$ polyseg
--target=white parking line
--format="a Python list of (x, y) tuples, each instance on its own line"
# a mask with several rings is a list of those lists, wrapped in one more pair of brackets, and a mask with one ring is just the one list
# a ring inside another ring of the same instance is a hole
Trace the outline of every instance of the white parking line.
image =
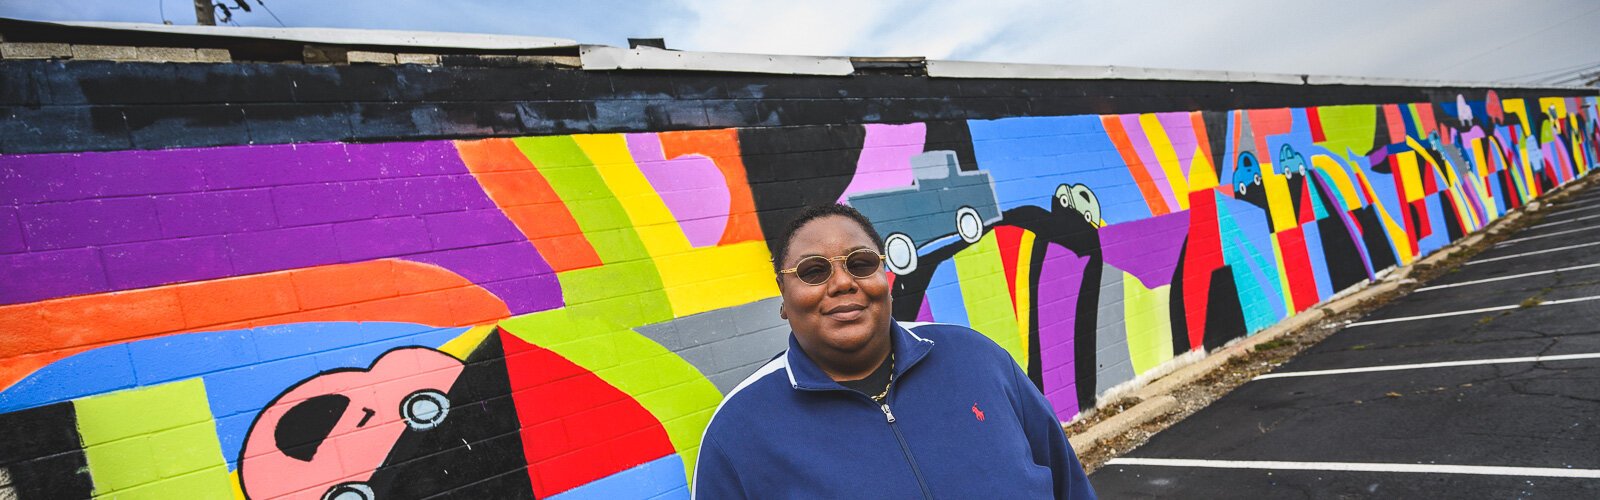
[(1479, 466), (1461, 465), (1385, 463), (1318, 462), (1250, 461), (1138, 458), (1118, 458), (1108, 461), (1106, 465), (1132, 465), (1244, 469), (1334, 471), (1452, 474), (1572, 478), (1600, 478), (1600, 470), (1538, 467)]
[(1600, 353), (1575, 354), (1488, 359), (1395, 365), (1366, 367), (1277, 373), (1273, 373), (1257, 376), (1253, 380), (1345, 374), (1450, 367), (1519, 363), (1536, 363), (1540, 362), (1591, 359), (1600, 358)]
[(1419, 288), (1412, 292), (1419, 292), (1485, 283), (1561, 272), (1590, 268), (1600, 267), (1600, 263), (1577, 266), (1518, 274), (1457, 283), (1431, 286)]
[(1543, 250), (1533, 251), (1506, 256), (1478, 260), (1468, 261), (1465, 265), (1474, 265), (1534, 255), (1554, 252), (1590, 246), (1600, 245), (1600, 241), (1566, 246)]
[(1493, 246), (1497, 248), (1521, 242), (1534, 240), (1571, 233), (1600, 229), (1600, 226), (1587, 227), (1561, 231), (1545, 234), (1512, 239), (1503, 241)]
[(1543, 223), (1529, 227), (1529, 229), (1535, 229), (1543, 227), (1554, 226), (1596, 218), (1600, 218), (1600, 214), (1594, 214), (1567, 220), (1563, 220)]
[(1434, 318), (1455, 316), (1531, 307), (1539, 307), (1588, 301), (1600, 300), (1600, 296), (1589, 296), (1569, 299), (1554, 300), (1540, 303), (1535, 306), (1526, 306), (1518, 304), (1442, 313), (1387, 319), (1349, 323), (1345, 328), (1400, 322), (1414, 321)]

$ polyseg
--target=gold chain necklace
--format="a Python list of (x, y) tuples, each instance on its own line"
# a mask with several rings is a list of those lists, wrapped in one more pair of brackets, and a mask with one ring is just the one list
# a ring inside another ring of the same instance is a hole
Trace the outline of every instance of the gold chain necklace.
[(894, 353), (891, 351), (889, 359), (890, 367), (889, 380), (884, 389), (880, 394), (871, 397), (873, 401), (882, 404), (893, 384), (894, 380)]

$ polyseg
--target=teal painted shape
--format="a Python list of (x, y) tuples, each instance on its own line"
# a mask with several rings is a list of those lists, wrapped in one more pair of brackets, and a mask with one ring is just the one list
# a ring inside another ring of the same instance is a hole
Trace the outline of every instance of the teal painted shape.
[(1225, 262), (1230, 265), (1238, 291), (1247, 329), (1250, 333), (1266, 328), (1285, 316), (1282, 292), (1278, 287), (1280, 282), (1270, 242), (1266, 237), (1270, 232), (1265, 212), (1256, 206), (1216, 193), (1219, 229)]

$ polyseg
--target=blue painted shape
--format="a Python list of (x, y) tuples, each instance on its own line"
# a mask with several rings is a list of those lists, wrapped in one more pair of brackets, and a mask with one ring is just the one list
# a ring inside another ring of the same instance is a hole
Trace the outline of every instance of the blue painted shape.
[(134, 364), (138, 386), (148, 386), (260, 362), (250, 330), (231, 330), (159, 337), (126, 344)]
[(1331, 297), (1333, 293), (1326, 257), (1320, 237), (1320, 230), (1316, 223), (1301, 225), (1303, 239), (1316, 283), (1318, 292), (1319, 301)]
[(1225, 262), (1229, 264), (1239, 293), (1248, 331), (1253, 332), (1268, 327), (1286, 315), (1277, 269), (1271, 246), (1269, 222), (1265, 211), (1255, 205), (1216, 193), (1219, 227)]
[(1096, 114), (1058, 117), (1030, 117), (969, 121), (975, 156), (980, 167), (990, 172), (1001, 211), (1026, 205), (1050, 208), (1058, 184), (1083, 184), (1091, 189), (1102, 202), (1102, 218), (1108, 224), (1142, 219), (1152, 215), (1141, 192)]
[(13, 412), (86, 396), (134, 387), (136, 383), (135, 370), (127, 345), (115, 345), (84, 352), (52, 363), (24, 378), (0, 393), (0, 413)]
[(555, 495), (550, 496), (548, 500), (584, 500), (588, 499), (603, 500), (631, 498), (689, 498), (687, 482), (685, 478), (683, 462), (679, 455), (672, 454), (662, 458), (619, 472)]
[(961, 325), (970, 327), (970, 321), (967, 315), (962, 293), (953, 258), (940, 263), (935, 270), (925, 291), (925, 295), (931, 314), (936, 322)]
[(1419, 248), (1418, 257), (1425, 255), (1438, 249), (1449, 243), (1447, 230), (1445, 224), (1444, 213), (1441, 205), (1443, 197), (1443, 193), (1436, 193), (1424, 197), (1426, 212), (1425, 216), (1429, 219), (1432, 233), (1428, 236), (1419, 240)]

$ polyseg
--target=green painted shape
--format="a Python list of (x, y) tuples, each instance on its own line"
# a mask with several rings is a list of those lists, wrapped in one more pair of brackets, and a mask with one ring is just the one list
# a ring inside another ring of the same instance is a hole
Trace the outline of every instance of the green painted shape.
[(631, 220), (590, 160), (571, 136), (519, 137), (512, 140), (535, 166), (565, 204), (604, 264), (650, 259), (645, 247), (633, 228)]
[(1336, 154), (1344, 154), (1348, 151), (1357, 154), (1364, 154), (1371, 150), (1374, 137), (1377, 131), (1377, 119), (1378, 107), (1374, 105), (1342, 105), (1317, 107), (1317, 113), (1321, 123), (1325, 140), (1318, 143)]
[(79, 428), (97, 496), (115, 496), (119, 498), (232, 498), (231, 480), (223, 457), (202, 379), (188, 380), (116, 392), (74, 401)]
[(981, 333), (995, 342), (1008, 352), (1019, 365), (1027, 368), (1027, 350), (1021, 343), (1015, 311), (1011, 299), (996, 236), (991, 231), (974, 244), (958, 252), (953, 258), (964, 305), (971, 328)]
[(1148, 289), (1132, 275), (1124, 273), (1124, 311), (1130, 359), (1136, 373), (1145, 373), (1171, 358), (1173, 350), (1169, 309), (1170, 284)]
[[(686, 477), (691, 479), (701, 437), (722, 395), (712, 383), (694, 367), (656, 342), (630, 329), (643, 324), (625, 324), (617, 319), (637, 317), (630, 311), (573, 308), (546, 311), (504, 320), (499, 324), (502, 328), (525, 341), (549, 350), (595, 374), (604, 381), (634, 398), (662, 424), (672, 444), (683, 459)], [(616, 308), (629, 307), (626, 301), (612, 304)]]

